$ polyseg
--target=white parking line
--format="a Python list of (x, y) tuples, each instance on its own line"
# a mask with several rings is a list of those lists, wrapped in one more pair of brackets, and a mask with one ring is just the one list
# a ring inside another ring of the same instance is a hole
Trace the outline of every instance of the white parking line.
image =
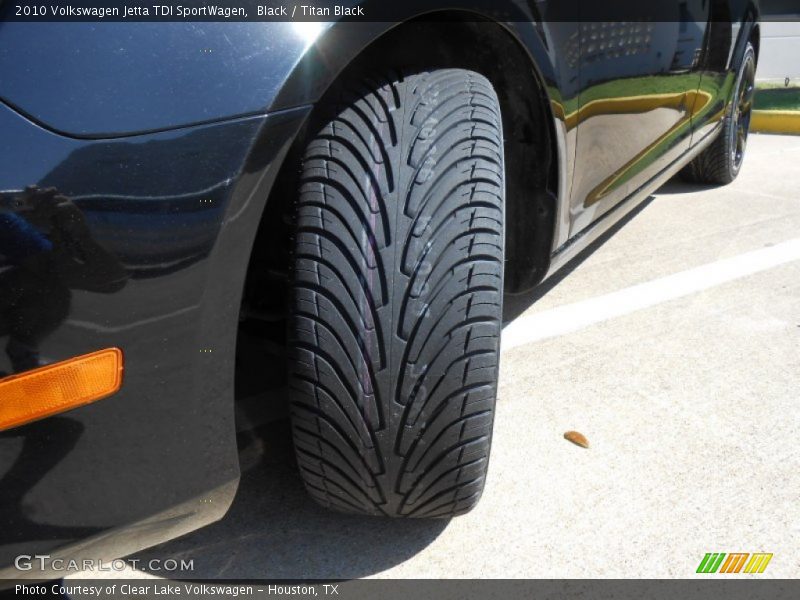
[(772, 246), (746, 253), (589, 299), (561, 306), (513, 321), (504, 328), (501, 341), (502, 351), (549, 338), (571, 333), (592, 325), (678, 298), (793, 261), (800, 260), (800, 237)]

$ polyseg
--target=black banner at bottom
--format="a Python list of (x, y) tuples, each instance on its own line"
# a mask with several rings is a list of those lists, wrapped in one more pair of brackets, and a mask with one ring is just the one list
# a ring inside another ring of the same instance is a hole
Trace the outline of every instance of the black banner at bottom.
[(338, 600), (500, 600), (601, 599), (706, 600), (716, 598), (735, 600), (767, 599), (772, 600), (793, 600), (800, 597), (800, 580), (536, 580), (399, 580), (307, 581), (175, 581), (156, 579), (112, 580), (70, 579), (56, 582), (32, 583), (3, 580), (0, 586), (10, 598), (68, 598), (76, 600), (98, 599), (129, 600), (185, 598), (211, 600), (235, 598), (247, 599), (288, 598), (299, 600), (326, 598)]

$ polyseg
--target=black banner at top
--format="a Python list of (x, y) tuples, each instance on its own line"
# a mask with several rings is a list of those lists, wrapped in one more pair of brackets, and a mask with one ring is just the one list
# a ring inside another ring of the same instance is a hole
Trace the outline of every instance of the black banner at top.
[[(715, 21), (740, 21), (743, 14), (759, 14), (758, 3), (753, 0), (459, 0), (227, 0), (216, 2), (204, 0), (126, 0), (122, 2), (111, 0), (0, 0), (0, 19), (8, 21), (45, 22), (188, 22), (218, 21), (247, 22), (323, 22), (345, 20), (371, 22), (399, 22), (411, 17), (433, 21), (476, 20), (558, 22), (581, 21), (634, 21), (671, 22), (691, 20), (701, 12), (703, 17)], [(800, 0), (783, 0), (781, 13), (760, 14), (761, 20), (800, 20)]]

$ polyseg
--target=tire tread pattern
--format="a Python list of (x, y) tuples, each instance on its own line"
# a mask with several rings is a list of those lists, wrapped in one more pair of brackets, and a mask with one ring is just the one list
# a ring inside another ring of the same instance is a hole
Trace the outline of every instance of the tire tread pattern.
[(457, 69), (409, 73), (392, 72), (343, 83), (323, 106), (303, 157), (296, 214), (289, 333), (289, 371), (293, 433), (299, 469), (309, 492), (320, 504), (345, 512), (406, 517), (448, 517), (469, 511), (479, 499), (486, 477), (496, 392), (502, 307), (504, 162), (501, 118), (497, 96), (488, 81), (478, 73)]

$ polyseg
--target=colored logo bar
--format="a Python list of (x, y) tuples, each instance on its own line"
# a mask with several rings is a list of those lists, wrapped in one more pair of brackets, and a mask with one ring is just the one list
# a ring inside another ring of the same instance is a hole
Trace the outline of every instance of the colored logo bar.
[(706, 553), (697, 568), (696, 573), (713, 574), (718, 572), (722, 574), (736, 574), (741, 572), (750, 574), (763, 573), (774, 555), (770, 553)]

